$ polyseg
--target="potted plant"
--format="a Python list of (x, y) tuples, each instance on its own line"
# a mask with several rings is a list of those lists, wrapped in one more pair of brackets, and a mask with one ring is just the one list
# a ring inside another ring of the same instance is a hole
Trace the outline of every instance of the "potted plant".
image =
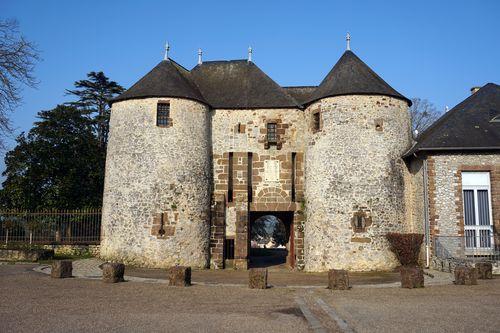
[(415, 233), (389, 233), (385, 236), (389, 242), (391, 251), (395, 254), (401, 265), (400, 269), (401, 279), (401, 288), (420, 288), (424, 287), (424, 276), (422, 267), (419, 265), (418, 261), (421, 247), (423, 240), (423, 235)]

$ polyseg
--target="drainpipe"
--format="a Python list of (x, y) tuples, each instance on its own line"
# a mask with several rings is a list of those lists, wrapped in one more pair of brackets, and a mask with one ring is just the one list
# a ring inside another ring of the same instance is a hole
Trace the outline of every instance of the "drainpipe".
[(426, 268), (429, 268), (430, 264), (430, 237), (429, 214), (429, 210), (428, 187), (428, 172), (427, 157), (423, 161), (423, 187), (424, 201), (424, 233), (426, 253)]

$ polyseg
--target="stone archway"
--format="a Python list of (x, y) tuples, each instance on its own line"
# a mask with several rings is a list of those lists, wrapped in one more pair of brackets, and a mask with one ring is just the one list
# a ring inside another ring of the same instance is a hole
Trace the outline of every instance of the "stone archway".
[(250, 224), (250, 240), (249, 267), (284, 267), (293, 268), (295, 263), (294, 248), (293, 244), (294, 240), (293, 233), (293, 212), (250, 212), (249, 220)]

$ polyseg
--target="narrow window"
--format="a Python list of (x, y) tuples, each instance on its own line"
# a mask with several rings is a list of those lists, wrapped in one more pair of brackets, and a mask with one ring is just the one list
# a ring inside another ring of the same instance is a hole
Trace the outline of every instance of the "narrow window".
[(313, 131), (315, 132), (320, 130), (320, 111), (313, 113)]
[(234, 259), (234, 239), (225, 239), (225, 243), (224, 255), (225, 259)]
[(270, 144), (276, 144), (277, 142), (277, 124), (272, 122), (271, 123), (267, 123), (267, 142)]
[(253, 157), (253, 153), (249, 152), (248, 154), (247, 161), (247, 188), (248, 202), (252, 202), (252, 197), (253, 193), (252, 188), (252, 173)]
[(169, 125), (170, 111), (170, 104), (168, 103), (158, 103), (157, 106), (157, 126), (164, 127), (168, 126)]
[(364, 219), (363, 216), (359, 215), (357, 215), (356, 220), (356, 229), (360, 230), (364, 229), (363, 222)]
[(228, 202), (232, 202), (233, 200), (233, 153), (231, 152), (229, 153), (228, 170)]
[(291, 198), (292, 202), (295, 202), (296, 196), (295, 190), (296, 166), (296, 153), (294, 152), (292, 152), (292, 161), (291, 180), (292, 184), (291, 185)]
[(494, 248), (493, 229), (491, 214), (491, 207), (490, 178), (489, 172), (462, 172), (462, 186), (463, 190), (462, 195), (463, 201), (464, 223), (465, 243), (466, 249), (473, 250), (490, 250)]

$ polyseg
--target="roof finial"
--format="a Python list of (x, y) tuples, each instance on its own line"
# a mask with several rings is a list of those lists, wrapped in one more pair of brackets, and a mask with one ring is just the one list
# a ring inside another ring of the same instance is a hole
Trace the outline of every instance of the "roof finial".
[(349, 32), (347, 32), (346, 37), (347, 47), (346, 45), (346, 50), (349, 51), (351, 50), (350, 45), (350, 43), (351, 37)]
[(169, 46), (168, 40), (165, 45), (165, 51), (164, 60), (169, 60), (169, 58), (168, 54), (170, 49), (170, 44)]
[(248, 62), (252, 62), (252, 56), (253, 50), (251, 46), (249, 46), (248, 49)]
[(198, 65), (201, 65), (202, 63), (202, 50), (200, 47), (198, 50)]

